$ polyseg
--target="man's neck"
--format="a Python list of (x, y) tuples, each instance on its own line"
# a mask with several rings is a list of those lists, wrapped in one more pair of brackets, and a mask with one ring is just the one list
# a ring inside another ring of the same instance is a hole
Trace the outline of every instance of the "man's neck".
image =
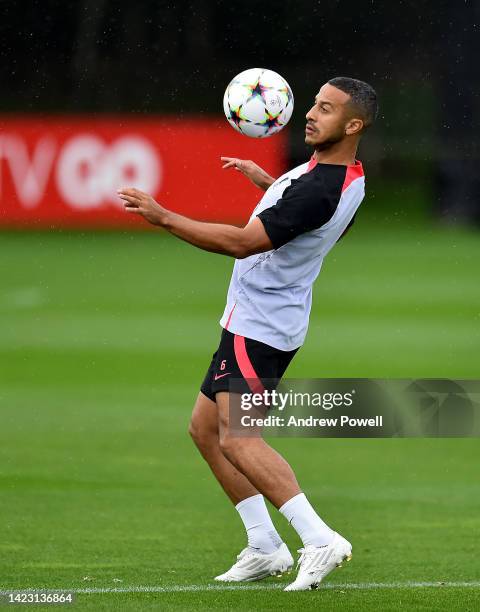
[(354, 164), (357, 148), (351, 149), (347, 151), (340, 149), (336, 149), (334, 144), (331, 148), (324, 150), (319, 150), (315, 149), (313, 156), (318, 163), (344, 165), (348, 166)]

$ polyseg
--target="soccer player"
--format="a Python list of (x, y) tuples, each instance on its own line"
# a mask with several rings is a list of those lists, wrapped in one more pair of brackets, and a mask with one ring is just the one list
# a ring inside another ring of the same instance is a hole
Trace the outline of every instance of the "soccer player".
[(171, 212), (144, 193), (131, 187), (118, 190), (127, 212), (141, 215), (149, 222), (204, 250), (234, 257), (235, 261), (225, 309), (220, 323), (223, 328), (219, 346), (212, 359), (194, 406), (189, 431), (196, 445), (240, 515), (247, 533), (248, 544), (228, 571), (215, 578), (220, 581), (251, 581), (287, 571), (293, 566), (292, 556), (273, 525), (264, 498), (269, 499), (296, 531), (303, 543), (297, 577), (285, 590), (306, 590), (316, 588), (324, 577), (351, 555), (352, 545), (323, 521), (300, 488), (294, 473), (288, 462), (260, 437), (232, 436), (229, 427), (229, 379), (243, 379), (252, 389), (252, 380), (261, 387), (263, 379), (280, 380), (290, 362), (305, 339), (312, 299), (312, 287), (326, 255), (349, 227), (364, 196), (364, 172), (356, 154), (360, 138), (377, 116), (377, 97), (373, 87), (353, 78), (335, 77), (322, 86), (306, 116), (305, 142), (314, 149), (311, 159), (275, 180), (251, 161), (224, 157), (224, 168), (235, 168), (265, 192), (245, 227), (199, 222)]

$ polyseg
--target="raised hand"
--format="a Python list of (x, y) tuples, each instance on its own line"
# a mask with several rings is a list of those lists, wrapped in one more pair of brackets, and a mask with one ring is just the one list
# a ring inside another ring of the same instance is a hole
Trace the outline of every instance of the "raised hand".
[(269, 175), (255, 163), (251, 160), (244, 160), (232, 157), (220, 157), (221, 161), (225, 162), (222, 168), (227, 169), (232, 168), (240, 172), (258, 187), (265, 191), (276, 180)]
[(124, 207), (127, 212), (141, 215), (149, 222), (154, 225), (163, 225), (167, 211), (148, 194), (137, 189), (125, 187), (124, 188), (117, 190), (118, 197), (124, 201)]

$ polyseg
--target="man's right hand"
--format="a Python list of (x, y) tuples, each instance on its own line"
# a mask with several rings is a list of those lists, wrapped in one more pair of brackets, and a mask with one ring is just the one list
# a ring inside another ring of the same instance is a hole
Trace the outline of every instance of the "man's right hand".
[(258, 187), (263, 190), (266, 191), (271, 184), (276, 180), (273, 177), (269, 176), (265, 171), (252, 161), (229, 157), (221, 157), (221, 161), (226, 162), (222, 168), (224, 169), (233, 168), (243, 174)]

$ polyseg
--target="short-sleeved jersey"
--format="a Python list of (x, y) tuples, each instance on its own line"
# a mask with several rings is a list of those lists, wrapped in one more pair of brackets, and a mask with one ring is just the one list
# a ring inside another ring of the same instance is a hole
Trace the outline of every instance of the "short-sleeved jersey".
[(235, 261), (224, 313), (220, 321), (221, 326), (233, 333), (262, 342), (280, 350), (289, 351), (297, 348), (303, 344), (307, 332), (312, 300), (312, 286), (320, 271), (324, 257), (353, 222), (355, 214), (364, 196), (365, 181), (362, 165), (358, 160), (350, 166), (317, 163), (313, 158), (308, 162), (297, 167), (278, 178), (267, 190), (250, 217), (251, 222), (256, 216), (261, 220), (274, 248), (268, 251)]

